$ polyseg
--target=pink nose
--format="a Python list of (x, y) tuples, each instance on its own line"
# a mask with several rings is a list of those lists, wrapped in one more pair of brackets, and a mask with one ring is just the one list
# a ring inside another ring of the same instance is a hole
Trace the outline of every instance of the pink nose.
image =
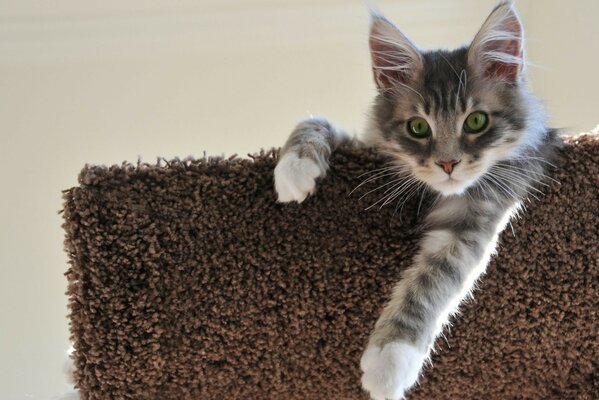
[(437, 161), (436, 164), (442, 168), (447, 174), (451, 174), (454, 168), (461, 160), (452, 160), (448, 161)]

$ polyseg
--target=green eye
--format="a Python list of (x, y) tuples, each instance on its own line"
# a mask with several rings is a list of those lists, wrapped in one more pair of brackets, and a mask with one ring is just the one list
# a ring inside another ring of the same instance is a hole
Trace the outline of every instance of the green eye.
[(413, 137), (418, 138), (424, 138), (429, 136), (431, 132), (430, 131), (430, 127), (428, 123), (425, 119), (418, 117), (408, 120), (408, 131)]
[(464, 128), (465, 132), (470, 133), (478, 133), (485, 129), (488, 123), (488, 117), (486, 113), (480, 111), (476, 111), (468, 115), (464, 123)]

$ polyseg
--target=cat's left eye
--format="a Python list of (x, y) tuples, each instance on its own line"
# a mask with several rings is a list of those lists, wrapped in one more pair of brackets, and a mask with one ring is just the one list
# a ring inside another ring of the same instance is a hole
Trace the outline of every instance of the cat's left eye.
[(483, 131), (487, 127), (488, 123), (488, 115), (481, 111), (476, 111), (470, 114), (469, 114), (464, 123), (464, 131), (467, 133), (479, 133)]

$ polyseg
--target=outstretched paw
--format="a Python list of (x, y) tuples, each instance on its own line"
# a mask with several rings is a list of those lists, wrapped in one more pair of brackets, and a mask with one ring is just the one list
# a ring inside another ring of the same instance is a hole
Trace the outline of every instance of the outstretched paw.
[(316, 179), (324, 174), (318, 164), (310, 158), (300, 158), (296, 152), (290, 152), (283, 155), (279, 161), (274, 171), (275, 187), (280, 202), (287, 202), (296, 201), (300, 203), (309, 195), (315, 191)]
[(374, 345), (369, 345), (362, 357), (361, 362), (361, 367), (363, 374), (361, 382), (364, 389), (369, 392), (372, 400), (398, 400), (404, 398), (404, 393), (416, 383), (422, 366), (427, 356), (413, 345), (401, 342), (393, 342), (387, 344), (382, 347)]

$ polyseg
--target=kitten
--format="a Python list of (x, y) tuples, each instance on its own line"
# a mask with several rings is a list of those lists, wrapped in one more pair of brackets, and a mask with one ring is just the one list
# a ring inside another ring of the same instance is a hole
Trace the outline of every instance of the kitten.
[[(374, 77), (378, 90), (366, 135), (366, 143), (389, 156), (397, 167), (397, 172), (439, 193), (439, 197), (424, 220), (426, 230), (412, 266), (404, 272), (375, 326), (361, 360), (362, 385), (374, 400), (400, 399), (416, 382), (436, 338), (444, 324), (485, 268), (495, 248), (498, 235), (522, 200), (538, 191), (534, 186), (546, 177), (544, 172), (560, 142), (556, 131), (546, 128), (544, 112), (524, 84), (523, 28), (511, 2), (503, 2), (493, 10), (469, 46), (454, 50), (420, 51), (393, 25), (380, 15), (373, 15), (369, 41)], [(331, 151), (351, 139), (346, 133), (323, 118), (309, 118), (297, 126), (283, 148), (275, 172), (275, 189), (281, 202), (302, 201), (315, 190), (316, 179), (325, 176)], [(401, 186), (395, 186), (391, 193), (401, 193)]]

